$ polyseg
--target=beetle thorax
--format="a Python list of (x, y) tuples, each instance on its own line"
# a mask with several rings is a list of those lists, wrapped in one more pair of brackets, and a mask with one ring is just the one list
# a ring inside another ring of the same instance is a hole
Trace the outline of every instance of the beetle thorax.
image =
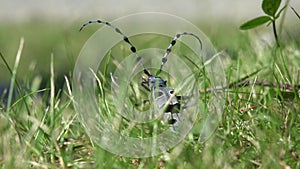
[(151, 89), (155, 89), (157, 87), (161, 88), (162, 87), (166, 87), (166, 83), (168, 82), (159, 77), (154, 76), (150, 76), (148, 79), (148, 82)]

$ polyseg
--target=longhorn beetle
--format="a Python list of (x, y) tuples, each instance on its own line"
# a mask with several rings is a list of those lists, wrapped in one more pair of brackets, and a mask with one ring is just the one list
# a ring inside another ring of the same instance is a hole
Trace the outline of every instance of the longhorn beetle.
[(179, 114), (179, 110), (185, 107), (180, 103), (184, 98), (183, 96), (179, 96), (175, 95), (173, 88), (167, 86), (167, 81), (161, 78), (159, 75), (162, 71), (164, 65), (167, 61), (167, 58), (170, 53), (172, 48), (176, 43), (177, 39), (178, 39), (182, 36), (191, 36), (198, 40), (201, 50), (202, 48), (202, 43), (199, 37), (192, 33), (186, 32), (178, 33), (173, 39), (167, 48), (162, 58), (160, 67), (158, 71), (154, 74), (152, 74), (147, 70), (145, 68), (141, 58), (137, 53), (137, 49), (131, 42), (127, 36), (118, 28), (108, 22), (100, 20), (92, 20), (85, 23), (81, 26), (80, 31), (85, 27), (90, 24), (95, 23), (103, 24), (113, 28), (116, 32), (122, 36), (124, 41), (130, 46), (130, 50), (134, 53), (138, 62), (140, 62), (143, 68), (143, 71), (147, 78), (142, 78), (141, 84), (143, 88), (152, 93), (152, 98), (155, 102), (158, 109), (160, 110), (164, 109), (164, 116), (163, 118), (165, 122), (169, 124), (172, 131), (175, 131), (175, 126), (178, 126), (180, 121)]

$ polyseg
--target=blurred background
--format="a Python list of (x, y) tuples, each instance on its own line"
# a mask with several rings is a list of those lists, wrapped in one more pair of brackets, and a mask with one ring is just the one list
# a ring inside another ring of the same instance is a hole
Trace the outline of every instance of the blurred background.
[[(238, 29), (243, 22), (263, 14), (261, 7), (261, 0), (190, 0), (186, 1), (178, 0), (167, 1), (155, 0), (142, 1), (138, 0), (86, 0), (82, 1), (78, 0), (51, 0), (46, 1), (28, 0), (9, 0), (11, 1), (1, 0), (0, 3), (0, 51), (10, 66), (13, 66), (19, 43), (21, 37), (24, 37), (25, 43), (17, 75), (19, 79), (32, 79), (38, 76), (46, 83), (48, 79), (50, 67), (50, 55), (54, 55), (55, 72), (58, 79), (64, 79), (58, 77), (64, 75), (71, 76), (71, 72), (81, 48), (87, 39), (98, 27), (92, 27), (85, 31), (79, 33), (79, 29), (82, 23), (92, 19), (102, 19), (110, 21), (123, 16), (139, 12), (165, 12), (182, 17), (190, 21), (199, 27), (211, 40), (218, 50), (227, 49), (231, 55), (236, 55), (241, 48), (241, 44), (240, 35), (249, 33)], [(291, 30), (293, 36), (299, 36), (299, 20), (289, 7), (287, 8), (284, 19), (284, 30)], [(2, 59), (0, 62), (0, 87), (9, 82), (10, 74)], [(300, 0), (291, 0), (290, 5), (300, 12)], [(272, 33), (271, 27), (263, 27), (254, 31), (258, 36), (258, 30), (268, 34)]]
[[(107, 18), (112, 19), (133, 13), (151, 11), (164, 12), (183, 17), (192, 21), (211, 20), (209, 21), (222, 20), (233, 22), (239, 22), (251, 17), (256, 16), (263, 13), (260, 9), (261, 4), (261, 0), (190, 0), (186, 1), (174, 0), (170, 1), (150, 0), (143, 1), (137, 0), (87, 0), (83, 1), (79, 0), (52, 0), (45, 1), (29, 0), (25, 1), (21, 0), (13, 0), (9, 1), (1, 0), (1, 5), (0, 18), (2, 22), (26, 22), (35, 19), (39, 19), (51, 21), (56, 20), (66, 22), (73, 22), (84, 18), (95, 17)], [(290, 5), (297, 9), (300, 7), (300, 1), (296, 0), (291, 0)]]

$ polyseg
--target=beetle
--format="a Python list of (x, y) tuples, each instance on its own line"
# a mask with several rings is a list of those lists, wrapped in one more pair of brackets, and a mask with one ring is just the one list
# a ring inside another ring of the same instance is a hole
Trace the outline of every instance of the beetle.
[(171, 130), (175, 132), (176, 130), (176, 126), (178, 126), (180, 122), (180, 110), (185, 108), (183, 101), (188, 97), (179, 96), (175, 94), (174, 88), (167, 86), (167, 81), (160, 77), (159, 75), (162, 71), (164, 65), (167, 61), (167, 58), (176, 42), (181, 36), (191, 36), (195, 38), (199, 43), (202, 50), (202, 43), (200, 38), (196, 35), (192, 33), (186, 32), (179, 33), (175, 35), (175, 36), (170, 43), (165, 52), (162, 58), (160, 67), (156, 73), (152, 74), (145, 68), (143, 64), (142, 59), (137, 53), (137, 49), (131, 42), (127, 36), (117, 27), (113, 25), (109, 22), (100, 20), (90, 20), (82, 25), (78, 31), (82, 31), (87, 25), (95, 23), (102, 24), (110, 27), (115, 30), (115, 32), (121, 35), (123, 39), (130, 47), (131, 52), (135, 54), (137, 62), (141, 62), (143, 69), (143, 73), (147, 76), (142, 78), (141, 86), (148, 91), (151, 92), (151, 96), (155, 105), (158, 110), (163, 110), (163, 122), (168, 124)]

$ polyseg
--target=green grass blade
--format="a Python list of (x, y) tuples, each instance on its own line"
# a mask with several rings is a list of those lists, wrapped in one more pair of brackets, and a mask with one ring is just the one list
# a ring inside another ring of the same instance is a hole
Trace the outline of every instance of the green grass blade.
[(298, 18), (300, 21), (300, 16), (297, 12), (293, 7), (290, 7)]
[(15, 62), (14, 67), (12, 71), (12, 75), (10, 85), (8, 96), (7, 108), (6, 111), (8, 112), (10, 108), (12, 100), (14, 85), (15, 85), (16, 75), (19, 64), (19, 63), (21, 56), (24, 44), (24, 40), (23, 36), (20, 40), (20, 43), (19, 48), (17, 53)]
[[(28, 115), (30, 114), (29, 106), (28, 105), (26, 101), (25, 100), (24, 94), (25, 96), (25, 94), (23, 90), (21, 90), (21, 88), (19, 84), (17, 79), (15, 79), (15, 81), (17, 88), (19, 94), (21, 98), (25, 105)], [(6, 67), (12, 76), (12, 70), (8, 64), (2, 53), (0, 51), (0, 56)], [(9, 107), (11, 108), (10, 109), (14, 106), (13, 105)]]
[(267, 68), (268, 67), (263, 67), (247, 75), (242, 78), (238, 79), (238, 80), (233, 82), (228, 85), (228, 88), (234, 88), (232, 87), (238, 86), (238, 84), (242, 83), (251, 77), (254, 77), (252, 76), (256, 75), (263, 70)]
[(54, 76), (54, 69), (53, 52), (51, 55), (50, 72), (50, 106), (51, 122), (51, 128), (54, 128), (55, 124), (55, 117), (54, 110), (55, 102), (54, 104), (55, 98), (55, 93)]

